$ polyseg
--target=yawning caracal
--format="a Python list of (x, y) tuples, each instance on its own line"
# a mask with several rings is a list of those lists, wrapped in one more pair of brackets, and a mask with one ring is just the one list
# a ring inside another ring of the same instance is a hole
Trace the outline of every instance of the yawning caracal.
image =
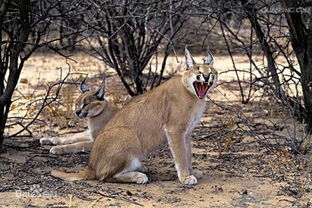
[(56, 177), (66, 180), (85, 180), (92, 179), (124, 182), (147, 183), (148, 179), (147, 175), (143, 173), (145, 169), (141, 164), (141, 160), (151, 151), (157, 146), (167, 140), (173, 156), (179, 179), (182, 184), (193, 185), (197, 183), (197, 179), (201, 177), (202, 173), (197, 170), (193, 170), (191, 164), (191, 132), (199, 121), (205, 109), (206, 104), (205, 97), (216, 85), (218, 73), (212, 66), (213, 58), (210, 52), (203, 64), (196, 64), (189, 51), (185, 47), (185, 53), (187, 69), (181, 76), (175, 76), (158, 87), (142, 95), (136, 97), (131, 100), (120, 109), (106, 125), (100, 135), (96, 138), (89, 157), (88, 167), (78, 173), (67, 173), (59, 171), (52, 171), (51, 174)]

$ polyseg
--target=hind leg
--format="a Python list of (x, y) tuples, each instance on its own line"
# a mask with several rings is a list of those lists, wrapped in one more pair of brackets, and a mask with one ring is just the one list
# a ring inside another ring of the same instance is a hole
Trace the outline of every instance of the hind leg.
[(131, 161), (123, 171), (114, 175), (113, 178), (114, 179), (119, 182), (124, 182), (131, 183), (144, 184), (148, 182), (148, 178), (147, 175), (138, 171), (147, 171), (147, 168), (141, 164), (140, 160), (136, 158), (135, 158), (131, 160)]
[(94, 144), (90, 154), (89, 161), (89, 167), (94, 170), (97, 177), (100, 180), (116, 182), (121, 182), (138, 183), (140, 184), (148, 182), (148, 178), (145, 174), (139, 171), (146, 171), (146, 168), (143, 168), (139, 158), (143, 157), (141, 148), (141, 144), (135, 131), (129, 128), (121, 127), (118, 127), (105, 130), (103, 133), (99, 135)]
[(124, 173), (116, 174), (116, 175), (112, 177), (115, 179), (119, 182), (134, 183), (140, 184), (144, 184), (148, 182), (148, 178), (146, 174), (139, 172), (128, 172)]

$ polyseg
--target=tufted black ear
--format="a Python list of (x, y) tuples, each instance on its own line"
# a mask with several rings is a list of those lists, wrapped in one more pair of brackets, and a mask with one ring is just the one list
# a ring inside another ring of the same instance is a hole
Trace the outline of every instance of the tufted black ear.
[(86, 76), (82, 82), (81, 81), (80, 88), (81, 92), (83, 93), (90, 90), (90, 86), (87, 84), (86, 83)]
[(105, 90), (105, 81), (106, 77), (104, 74), (104, 77), (100, 86), (97, 91), (96, 91), (94, 95), (96, 96), (98, 100), (104, 100)]
[(209, 46), (207, 46), (207, 57), (204, 61), (204, 64), (211, 65), (213, 65), (214, 61), (214, 60), (213, 56), (210, 52)]
[(188, 69), (192, 68), (196, 63), (192, 57), (191, 54), (187, 48), (187, 46), (185, 46), (185, 56), (187, 68)]

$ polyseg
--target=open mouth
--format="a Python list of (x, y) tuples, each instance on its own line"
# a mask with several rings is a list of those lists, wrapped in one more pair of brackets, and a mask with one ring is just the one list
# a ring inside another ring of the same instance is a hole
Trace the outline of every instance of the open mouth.
[(195, 81), (194, 83), (193, 81), (193, 85), (195, 89), (197, 95), (199, 99), (203, 99), (205, 96), (208, 90), (212, 85), (214, 83), (210, 82), (211, 83), (205, 82), (199, 82)]

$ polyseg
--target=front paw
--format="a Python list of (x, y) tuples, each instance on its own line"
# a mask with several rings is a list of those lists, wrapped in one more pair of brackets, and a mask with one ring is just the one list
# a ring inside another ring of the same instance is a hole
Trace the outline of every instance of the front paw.
[(196, 178), (197, 179), (201, 179), (203, 176), (203, 172), (199, 170), (195, 169), (194, 170), (193, 168), (192, 173)]
[(40, 140), (40, 144), (43, 145), (48, 145), (53, 144), (51, 140), (53, 138), (41, 138)]
[(136, 180), (136, 183), (139, 184), (146, 184), (148, 181), (148, 176), (147, 178), (146, 174), (144, 174), (140, 173), (142, 174), (138, 176)]
[(197, 180), (195, 176), (193, 175), (188, 175), (190, 176), (182, 177), (179, 179), (182, 184), (187, 185), (193, 185), (197, 184)]
[(52, 145), (50, 144), (54, 145), (58, 145), (62, 144), (62, 139), (57, 137), (52, 137), (50, 138), (41, 138), (40, 141), (41, 145)]
[(64, 154), (64, 150), (63, 147), (57, 146), (55, 146), (51, 148), (49, 152), (52, 154), (58, 154), (56, 155)]

